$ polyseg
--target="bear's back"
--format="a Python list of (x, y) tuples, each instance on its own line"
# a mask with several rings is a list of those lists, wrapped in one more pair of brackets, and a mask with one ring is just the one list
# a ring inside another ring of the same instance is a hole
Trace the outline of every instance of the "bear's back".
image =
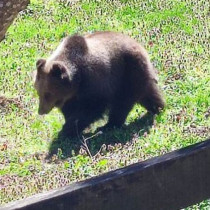
[(103, 53), (105, 51), (110, 54), (112, 55), (114, 53), (113, 57), (114, 56), (115, 56), (117, 52), (118, 54), (123, 53), (127, 50), (132, 50), (132, 49), (135, 45), (135, 48), (141, 48), (140, 44), (138, 43), (133, 39), (129, 37), (128, 36), (118, 32), (112, 32), (107, 31), (103, 32), (96, 32), (92, 34), (85, 35), (84, 37), (88, 47), (89, 51), (97, 55), (98, 54), (101, 52)]

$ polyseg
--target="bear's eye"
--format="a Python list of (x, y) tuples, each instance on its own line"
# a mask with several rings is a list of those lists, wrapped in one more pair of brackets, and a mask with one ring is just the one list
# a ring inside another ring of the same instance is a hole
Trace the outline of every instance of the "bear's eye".
[(50, 100), (51, 97), (51, 93), (48, 92), (44, 94), (45, 101), (46, 100)]

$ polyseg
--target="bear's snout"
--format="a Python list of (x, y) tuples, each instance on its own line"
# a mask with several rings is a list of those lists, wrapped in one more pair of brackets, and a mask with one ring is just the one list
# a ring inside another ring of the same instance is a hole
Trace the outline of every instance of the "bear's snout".
[(50, 108), (50, 110), (46, 110), (39, 107), (38, 112), (39, 116), (40, 115), (48, 114), (51, 110)]
[(42, 115), (46, 114), (43, 110), (39, 109), (38, 112), (39, 115)]

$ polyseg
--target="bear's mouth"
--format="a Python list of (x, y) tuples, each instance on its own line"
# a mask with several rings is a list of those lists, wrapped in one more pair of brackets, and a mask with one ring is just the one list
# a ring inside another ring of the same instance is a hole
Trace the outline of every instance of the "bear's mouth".
[(40, 109), (39, 107), (38, 112), (39, 115), (44, 115), (49, 113), (52, 109), (52, 108), (48, 110)]
[(56, 107), (61, 107), (63, 103), (63, 100), (57, 100), (55, 104)]

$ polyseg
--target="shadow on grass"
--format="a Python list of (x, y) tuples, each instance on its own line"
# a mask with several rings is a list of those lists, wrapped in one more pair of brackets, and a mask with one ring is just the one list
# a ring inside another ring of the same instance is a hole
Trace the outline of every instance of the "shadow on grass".
[[(97, 130), (95, 134), (93, 133), (89, 133), (79, 137), (73, 138), (64, 138), (58, 135), (52, 142), (49, 149), (49, 154), (47, 158), (47, 160), (51, 158), (53, 154), (59, 154), (58, 150), (62, 151), (61, 154), (61, 159), (65, 159), (69, 157), (74, 153), (75, 155), (79, 154), (79, 151), (85, 139), (90, 138), (88, 139), (90, 140), (86, 141), (88, 148), (90, 152), (93, 156), (98, 152), (103, 144), (108, 145), (113, 145), (116, 143), (126, 144), (127, 142), (131, 141), (134, 134), (138, 134), (139, 137), (143, 135), (146, 131), (148, 133), (150, 129), (153, 124), (155, 117), (154, 115), (147, 113), (141, 117), (128, 125), (123, 126), (121, 129), (114, 129), (101, 132), (99, 132), (101, 128), (97, 129)], [(97, 135), (94, 135), (98, 132), (98, 133), (101, 133)]]

